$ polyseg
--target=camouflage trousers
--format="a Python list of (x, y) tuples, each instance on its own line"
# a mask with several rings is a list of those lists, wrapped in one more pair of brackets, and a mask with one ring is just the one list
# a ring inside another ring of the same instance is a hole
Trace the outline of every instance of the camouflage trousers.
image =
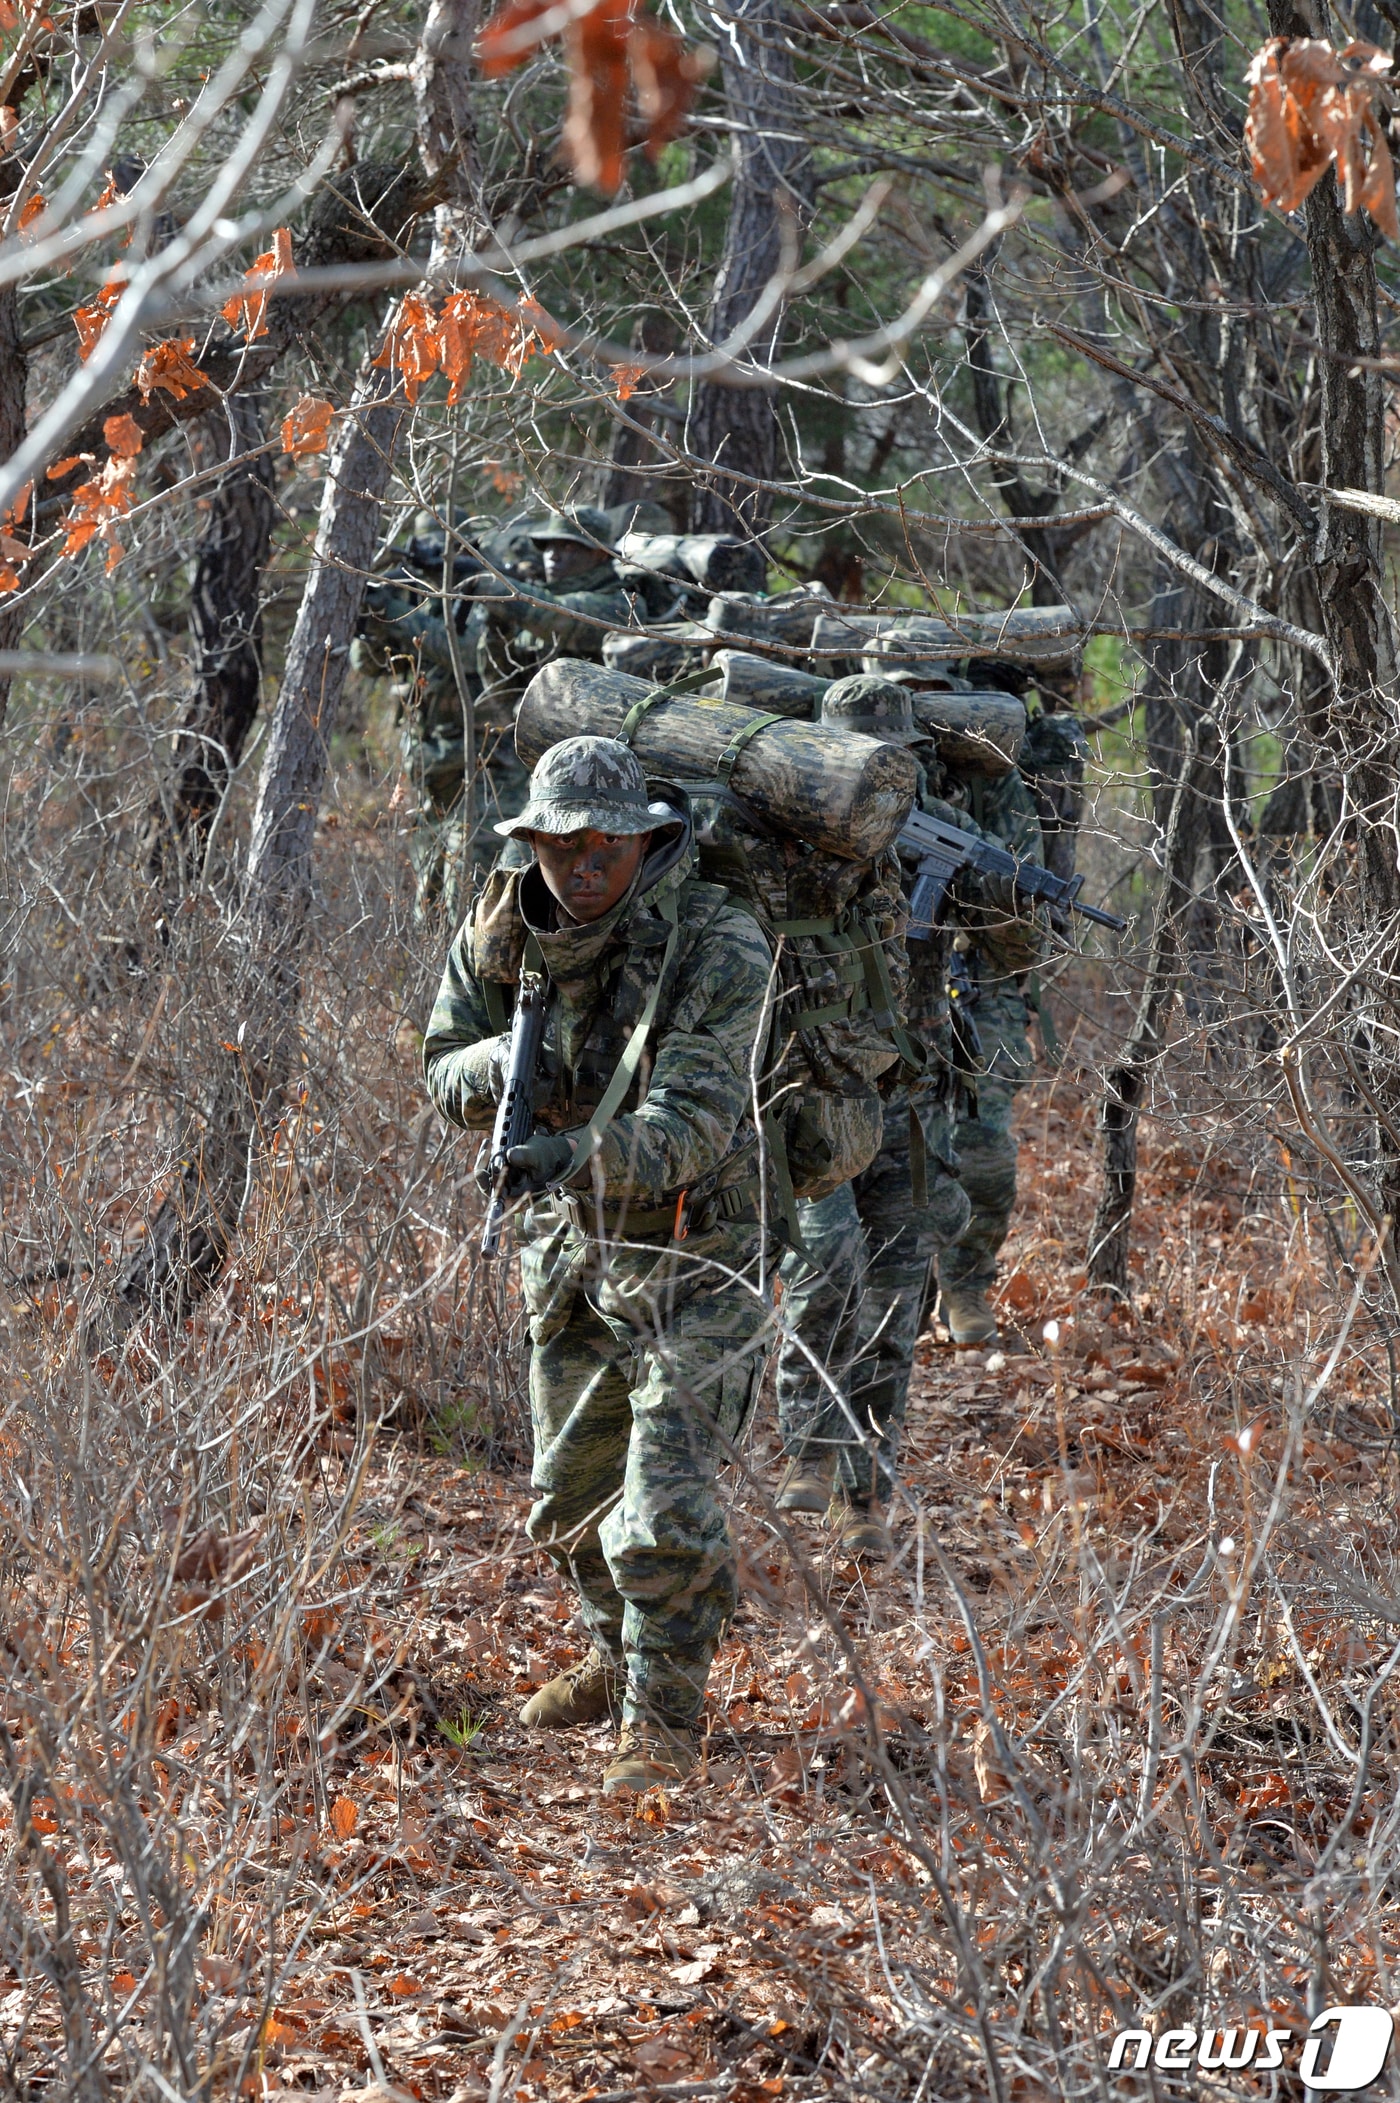
[(532, 1339), (530, 1386), (536, 1498), (526, 1530), (574, 1584), (587, 1630), (600, 1651), (625, 1665), (624, 1717), (685, 1727), (698, 1716), (712, 1658), (736, 1603), (735, 1561), (715, 1475), (725, 1456), (716, 1432), (735, 1440), (747, 1419), (762, 1369), (772, 1314), (755, 1288), (759, 1228), (735, 1221), (675, 1246), (610, 1248), (577, 1231), (557, 1204), (545, 1204), (529, 1213), (521, 1270)]
[(420, 737), (406, 731), (401, 741), (405, 769), (414, 788), (416, 803), (409, 853), (415, 880), (415, 916), (421, 919), (436, 907), (455, 925), (461, 922), (495, 861), (502, 843), (493, 828), (498, 819), (518, 815), (528, 799), (529, 775), (515, 753), (511, 735), (487, 729), (478, 758), (475, 825), (469, 856), (465, 822), (463, 738)]
[(929, 1097), (914, 1110), (923, 1133), (927, 1203), (916, 1209), (911, 1097), (903, 1091), (885, 1103), (882, 1151), (865, 1171), (828, 1197), (799, 1206), (799, 1225), (808, 1255), (790, 1253), (781, 1267), (785, 1337), (777, 1365), (779, 1429), (788, 1455), (814, 1457), (834, 1449), (839, 1481), (854, 1499), (866, 1499), (893, 1479), (933, 1257), (961, 1234), (970, 1212), (953, 1167), (949, 1110)]
[(1017, 1194), (1017, 1145), (1010, 1128), (1016, 1093), (1031, 1078), (1034, 1062), (1028, 1035), (1026, 1004), (1017, 990), (1010, 986), (982, 991), (975, 1006), (975, 1018), (983, 1047), (984, 1073), (977, 1086), (977, 1115), (960, 1117), (954, 1132), (961, 1179), (971, 1205), (970, 1221), (954, 1245), (938, 1256), (938, 1278), (942, 1287), (989, 1290), (995, 1284), (999, 1252), (1007, 1236)]

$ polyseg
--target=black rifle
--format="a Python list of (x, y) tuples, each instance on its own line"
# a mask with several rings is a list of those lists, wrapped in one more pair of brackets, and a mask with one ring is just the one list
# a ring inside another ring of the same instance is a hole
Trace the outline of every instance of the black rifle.
[(1080, 902), (1078, 895), (1085, 879), (1080, 875), (1064, 878), (1037, 864), (1020, 861), (1003, 848), (920, 811), (911, 811), (895, 842), (902, 856), (916, 864), (908, 938), (928, 940), (953, 877), (966, 866), (982, 874), (1010, 878), (1020, 899), (1044, 901), (1052, 907), (1068, 907), (1093, 922), (1122, 932), (1128, 922), (1110, 911)]
[(545, 1021), (546, 987), (544, 978), (529, 973), (521, 975), (513, 1017), (510, 1047), (502, 1095), (497, 1111), (490, 1151), (491, 1185), (482, 1240), (482, 1257), (491, 1258), (498, 1253), (502, 1226), (508, 1205), (511, 1171), (508, 1159), (510, 1149), (525, 1143), (533, 1134), (535, 1086)]

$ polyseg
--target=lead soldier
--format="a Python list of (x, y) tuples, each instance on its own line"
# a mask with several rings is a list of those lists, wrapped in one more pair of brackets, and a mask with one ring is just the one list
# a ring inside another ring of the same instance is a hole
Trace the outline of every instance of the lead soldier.
[(757, 1142), (750, 1115), (750, 1063), (764, 1030), (771, 957), (754, 920), (696, 874), (686, 800), (655, 801), (634, 753), (610, 738), (577, 737), (550, 748), (535, 769), (525, 810), (496, 829), (532, 852), (528, 869), (498, 869), (451, 949), (423, 1049), (427, 1087), (444, 1117), (468, 1129), (492, 1123), (507, 1053), (506, 1010), (523, 970), (545, 981), (548, 1005), (536, 1136), (510, 1153), (511, 1192), (521, 1201), (522, 1282), (530, 1319), (534, 1502), (527, 1531), (575, 1586), (591, 1647), (585, 1659), (538, 1691), (521, 1711), (526, 1725), (554, 1729), (620, 1716), (620, 1740), (602, 1781), (606, 1794), (682, 1779), (697, 1758), (699, 1717), (710, 1663), (736, 1601), (734, 1556), (715, 1479), (724, 1441), (736, 1438), (751, 1407), (770, 1319), (763, 1284)]

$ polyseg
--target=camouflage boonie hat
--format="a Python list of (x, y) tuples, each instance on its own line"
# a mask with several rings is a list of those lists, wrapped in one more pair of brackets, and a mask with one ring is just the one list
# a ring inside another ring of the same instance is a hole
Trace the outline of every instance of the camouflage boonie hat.
[(605, 511), (593, 506), (582, 506), (568, 512), (551, 514), (530, 530), (528, 537), (536, 545), (552, 542), (564, 542), (584, 546), (594, 550), (602, 560), (614, 547), (616, 538), (612, 522)]
[(545, 752), (532, 772), (528, 805), (519, 815), (496, 823), (494, 830), (507, 838), (532, 832), (562, 837), (589, 829), (616, 835), (639, 835), (666, 825), (684, 822), (667, 803), (650, 801), (644, 769), (631, 749), (617, 740), (594, 735), (566, 739)]
[(820, 721), (827, 726), (866, 734), (889, 742), (910, 743), (924, 736), (916, 721), (910, 696), (904, 687), (872, 674), (860, 674), (842, 678), (829, 686), (821, 702)]

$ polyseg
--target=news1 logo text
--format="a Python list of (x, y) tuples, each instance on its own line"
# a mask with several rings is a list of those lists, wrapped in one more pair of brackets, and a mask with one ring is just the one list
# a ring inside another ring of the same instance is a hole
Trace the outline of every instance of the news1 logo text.
[(1325, 2008), (1313, 2021), (1294, 2051), (1294, 2033), (1289, 2029), (1217, 2028), (1178, 2028), (1155, 2034), (1143, 2028), (1124, 2029), (1114, 2036), (1108, 2054), (1108, 2070), (1131, 2070), (1257, 2072), (1294, 2066), (1304, 2089), (1315, 2093), (1355, 2094), (1379, 2079), (1385, 2068), (1394, 2035), (1392, 2016), (1386, 2008), (1363, 2005)]

